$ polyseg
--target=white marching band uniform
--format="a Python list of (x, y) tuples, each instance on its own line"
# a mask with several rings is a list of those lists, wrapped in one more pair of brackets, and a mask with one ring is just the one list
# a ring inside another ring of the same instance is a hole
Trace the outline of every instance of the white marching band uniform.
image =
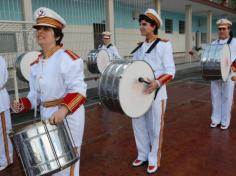
[(106, 50), (111, 60), (120, 59), (121, 58), (116, 47), (114, 45), (110, 44), (107, 46), (103, 44), (104, 45), (100, 45), (99, 48), (99, 49), (103, 49)]
[(0, 170), (4, 169), (6, 167), (11, 164), (12, 164), (13, 160), (13, 147), (11, 141), (9, 137), (9, 134), (12, 128), (10, 112), (9, 110), (10, 106), (10, 102), (8, 93), (5, 87), (6, 84), (8, 79), (8, 72), (6, 63), (4, 59), (0, 55), (0, 119), (1, 117), (0, 122)]
[[(120, 59), (121, 59), (121, 58), (116, 47), (117, 46), (115, 46), (110, 43), (110, 44), (107, 45), (101, 44), (98, 46), (98, 49), (102, 49), (106, 50), (111, 60)], [(104, 39), (105, 38), (110, 39), (110, 38), (112, 34), (110, 32), (106, 31), (102, 33)]]
[[(136, 119), (132, 119), (132, 123), (137, 147), (138, 151), (138, 156), (137, 160), (148, 161), (149, 165), (154, 166), (160, 166), (161, 149), (162, 137), (164, 125), (164, 114), (166, 109), (167, 95), (166, 86), (165, 84), (173, 78), (175, 74), (175, 66), (173, 58), (171, 42), (161, 39), (152, 50), (150, 53), (146, 53), (155, 41), (148, 43), (146, 41), (140, 45), (138, 49), (133, 53), (133, 60), (143, 60), (150, 64), (150, 65), (154, 71), (155, 77), (162, 85), (158, 92), (154, 101), (150, 109), (141, 117)], [(154, 12), (150, 9), (145, 12), (145, 14)]]
[[(211, 81), (211, 94), (213, 111), (211, 117), (211, 119), (212, 123), (216, 124), (220, 124), (228, 128), (230, 124), (231, 116), (231, 112), (233, 101), (235, 82), (233, 81), (229, 78), (229, 80), (225, 81), (221, 80), (217, 80)], [(229, 45), (231, 52), (231, 63), (235, 62), (236, 56), (236, 39), (234, 38), (233, 37)], [(214, 44), (227, 44), (229, 38), (223, 40), (219, 39), (211, 43)], [(222, 19), (217, 22), (218, 26), (219, 25), (229, 24), (232, 23), (225, 19)]]
[[(31, 65), (31, 70), (29, 83), (30, 85), (30, 91), (27, 96), (20, 99), (21, 103), (24, 105), (24, 109), (21, 111), (26, 111), (40, 105), (40, 111), (41, 119), (45, 120), (50, 118), (54, 112), (56, 112), (62, 104), (67, 107), (70, 113), (66, 118), (74, 141), (79, 154), (80, 152), (84, 130), (85, 116), (85, 110), (83, 105), (85, 101), (86, 97), (86, 90), (87, 86), (84, 81), (84, 77), (83, 60), (79, 56), (75, 54), (71, 51), (63, 49), (61, 46), (58, 46), (48, 53), (40, 54), (38, 58)], [(59, 15), (55, 14), (52, 10), (45, 8), (39, 8), (36, 12), (36, 19), (43, 18), (38, 21), (36, 25), (48, 24), (49, 23), (45, 17), (50, 17), (50, 25), (54, 25), (52, 20), (56, 18), (55, 25), (56, 26), (56, 22), (64, 22)], [(79, 168), (80, 162), (78, 161), (72, 166), (58, 173), (54, 174), (56, 176), (60, 176), (79, 175)], [(42, 13), (39, 17), (39, 13)]]

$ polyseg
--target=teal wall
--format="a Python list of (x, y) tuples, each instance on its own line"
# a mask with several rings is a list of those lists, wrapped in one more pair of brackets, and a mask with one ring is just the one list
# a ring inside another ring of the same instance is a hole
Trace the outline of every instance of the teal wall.
[(0, 20), (9, 20), (18, 21), (22, 20), (22, 11), (21, 0), (0, 0)]
[(47, 7), (52, 9), (59, 13), (66, 20), (67, 24), (79, 24), (83, 25), (97, 23), (103, 23), (101, 22), (105, 20), (104, 0), (72, 0), (74, 1), (68, 0), (32, 0), (32, 12), (34, 12), (37, 8), (42, 7)]
[(235, 38), (236, 36), (236, 23), (233, 23), (233, 32)]
[[(48, 7), (54, 10), (63, 16), (68, 24), (90, 25), (94, 23), (103, 23), (105, 20), (105, 11), (104, 6), (105, 0), (32, 0), (32, 13), (39, 7)], [(114, 2), (115, 28), (124, 28), (133, 29), (139, 27), (138, 21), (132, 19), (132, 11), (137, 10), (140, 12), (144, 12), (147, 8), (151, 6), (150, 4), (142, 5), (138, 4), (130, 5), (125, 4), (115, 0)], [(0, 20), (22, 20), (22, 11), (21, 0), (0, 0)], [(174, 32), (178, 32), (179, 28), (179, 20), (185, 20), (185, 15), (182, 13), (177, 13), (166, 11), (162, 11), (163, 26), (162, 28), (164, 31), (165, 21), (166, 18), (173, 20), (173, 28)], [(193, 16), (193, 32), (199, 31), (202, 32), (206, 32), (206, 17)], [(216, 24), (216, 19), (214, 19), (212, 29), (214, 33), (217, 32)], [(233, 29), (236, 34), (236, 24)]]
[[(133, 20), (132, 17), (132, 9), (128, 7), (122, 7), (122, 5), (120, 4), (116, 6), (115, 7), (115, 27), (122, 28), (136, 28), (139, 26), (137, 20)], [(163, 22), (162, 30), (166, 29), (165, 28), (165, 19), (172, 19), (173, 21), (173, 30), (174, 32), (178, 32), (179, 30), (179, 22), (180, 20), (185, 21), (185, 14), (177, 13), (166, 11), (161, 11), (161, 14)], [(197, 16), (193, 16), (192, 23), (192, 31), (195, 32), (197, 31), (202, 32), (206, 32), (207, 28), (206, 24), (207, 22), (207, 18)], [(216, 32), (216, 24), (215, 26), (216, 20), (213, 20), (212, 24), (212, 28), (213, 32)], [(146, 9), (146, 8), (142, 10), (143, 13)]]

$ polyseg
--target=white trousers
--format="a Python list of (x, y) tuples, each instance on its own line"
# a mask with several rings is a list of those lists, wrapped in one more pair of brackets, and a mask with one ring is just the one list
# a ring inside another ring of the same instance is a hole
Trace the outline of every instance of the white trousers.
[(6, 166), (12, 163), (13, 161), (13, 148), (9, 135), (11, 128), (12, 130), (12, 125), (11, 120), (10, 113), (9, 109), (3, 112), (0, 112), (0, 166)]
[(234, 87), (235, 83), (232, 81), (231, 80), (224, 82), (220, 80), (216, 80), (218, 81), (211, 81), (211, 92), (212, 104), (213, 110), (211, 118), (212, 122), (213, 123), (217, 124), (221, 124), (228, 127), (230, 125), (231, 113), (232, 105), (233, 101)]
[(156, 99), (153, 103), (151, 107), (146, 114), (145, 114), (139, 118), (135, 119), (132, 119), (132, 122), (135, 139), (138, 152), (138, 160), (146, 161), (148, 160), (149, 165), (153, 166), (157, 166), (160, 167), (161, 152), (161, 148), (163, 140), (164, 119), (164, 115), (166, 107), (166, 100), (160, 100)]
[[(73, 139), (78, 150), (79, 155), (80, 154), (82, 142), (84, 130), (85, 118), (85, 111), (84, 106), (82, 106), (75, 112), (71, 115), (67, 116), (67, 118), (68, 124), (72, 134)], [(79, 176), (80, 159), (75, 164), (55, 174), (52, 175), (54, 176)], [(66, 122), (65, 125), (67, 125)]]

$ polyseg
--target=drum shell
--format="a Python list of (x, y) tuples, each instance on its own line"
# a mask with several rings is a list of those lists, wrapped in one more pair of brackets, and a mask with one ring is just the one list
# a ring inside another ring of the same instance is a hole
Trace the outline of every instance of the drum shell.
[(39, 57), (40, 53), (39, 51), (28, 51), (30, 52), (26, 52), (22, 54), (18, 57), (17, 57), (15, 62), (16, 72), (17, 77), (21, 80), (25, 82), (29, 82), (30, 72), (31, 67), (31, 63), (32, 63)]
[(26, 80), (21, 71), (21, 66), (20, 65), (22, 60), (26, 53), (24, 53), (22, 54), (18, 57), (17, 58), (15, 63), (16, 69), (16, 73), (18, 78), (22, 81), (28, 82), (27, 78)]
[[(115, 60), (108, 65), (100, 78), (98, 87), (99, 97), (102, 104), (112, 111), (118, 112), (126, 115), (131, 118), (137, 118), (146, 113), (150, 107), (154, 99), (155, 94), (154, 92), (148, 95), (146, 95), (143, 93), (146, 87), (146, 83), (140, 83), (138, 80), (139, 77), (154, 79), (154, 73), (150, 65), (146, 62), (142, 60)], [(125, 92), (129, 92), (125, 98)], [(139, 70), (143, 68), (143, 71)], [(128, 75), (132, 75), (131, 77)]]
[(38, 122), (19, 130), (12, 135), (13, 140), (17, 150), (17, 152), (21, 159), (25, 172), (27, 176), (33, 176), (50, 175), (66, 168), (75, 163), (79, 158), (77, 153), (71, 141), (71, 139), (64, 124), (54, 125), (50, 125), (49, 122), (43, 123), (45, 122)]
[(100, 73), (100, 72), (97, 65), (97, 57), (99, 50), (94, 49), (93, 51), (92, 49), (88, 55), (87, 66), (88, 70), (92, 73)]
[(121, 77), (121, 75), (127, 66), (133, 62), (134, 61), (115, 60), (117, 61), (113, 61), (112, 64), (108, 65), (105, 71), (103, 72), (103, 76), (100, 78), (99, 83), (99, 93), (100, 101), (111, 110), (117, 112), (124, 113), (120, 105), (119, 96), (119, 85)]
[[(222, 75), (222, 71), (221, 62), (225, 62), (223, 61), (224, 57), (223, 52), (224, 47), (226, 47), (230, 54), (230, 49), (228, 45), (224, 44), (209, 44), (211, 45), (207, 45), (203, 52), (201, 60), (202, 74), (202, 78), (205, 80), (224, 80), (223, 76)], [(229, 71), (228, 74), (229, 76)]]

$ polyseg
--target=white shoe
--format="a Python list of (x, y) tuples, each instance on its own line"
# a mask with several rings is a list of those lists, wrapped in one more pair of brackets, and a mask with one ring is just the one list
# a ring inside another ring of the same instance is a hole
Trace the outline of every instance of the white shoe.
[(0, 171), (4, 170), (7, 166), (8, 168), (8, 165), (3, 165), (5, 166), (0, 166)]
[(221, 128), (223, 130), (229, 129), (227, 128), (230, 126), (221, 125), (220, 129)]
[(156, 172), (157, 172), (158, 168), (157, 166), (148, 166), (147, 171), (148, 174), (152, 174)]
[(213, 121), (210, 125), (211, 128), (215, 128), (220, 124), (213, 123)]
[(135, 167), (137, 167), (143, 165), (145, 161), (139, 160), (137, 159), (131, 164)]
[(8, 166), (8, 164), (1, 165), (3, 166), (0, 165), (0, 171), (4, 170), (5, 169), (9, 166), (13, 164), (13, 160), (9, 161), (11, 162)]

